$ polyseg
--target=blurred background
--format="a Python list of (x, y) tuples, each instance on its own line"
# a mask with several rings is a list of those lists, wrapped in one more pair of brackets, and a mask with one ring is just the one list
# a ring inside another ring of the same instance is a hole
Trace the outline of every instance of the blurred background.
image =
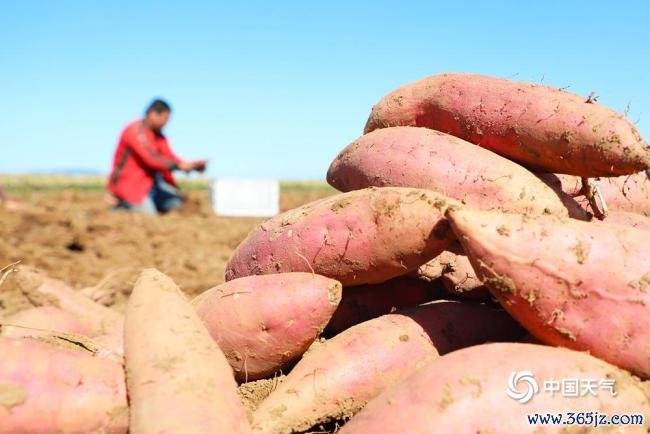
[(175, 150), (184, 158), (210, 158), (209, 176), (255, 176), (285, 179), (321, 179), (335, 154), (360, 134), (372, 105), (393, 88), (425, 76), (446, 71), (475, 72), (564, 87), (583, 96), (596, 91), (600, 102), (629, 115), (646, 138), (650, 135), (650, 92), (646, 77), (650, 64), (650, 30), (646, 22), (650, 12), (650, 1), (500, 2), (365, 1), (353, 2), (226, 2), (158, 0), (137, 2), (37, 1), (4, 2), (0, 8), (0, 102), (0, 173), (51, 172), (107, 174), (119, 131), (130, 120), (141, 115), (148, 102), (157, 95), (172, 102), (174, 113), (166, 132)]

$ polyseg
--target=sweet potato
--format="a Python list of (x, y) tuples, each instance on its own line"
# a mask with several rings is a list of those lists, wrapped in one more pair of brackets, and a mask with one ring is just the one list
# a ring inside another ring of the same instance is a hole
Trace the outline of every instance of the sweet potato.
[(90, 335), (90, 329), (80, 322), (77, 317), (67, 312), (53, 306), (41, 306), (20, 311), (12, 315), (0, 318), (0, 332), (3, 336), (16, 337), (30, 336), (35, 331), (43, 330), (85, 335)]
[(319, 423), (352, 415), (385, 389), (398, 383), (428, 361), (438, 356), (462, 347), (490, 341), (518, 337), (522, 334), (518, 326), (505, 312), (484, 306), (445, 301), (437, 302), (409, 310), (379, 317), (352, 327), (324, 343), (310, 350), (270, 395), (259, 406), (253, 415), (253, 430), (260, 433), (275, 434), (299, 432)]
[(374, 107), (365, 127), (365, 134), (379, 128), (398, 126), (416, 126), (430, 128), (456, 136), (531, 167), (551, 172), (565, 173), (585, 177), (626, 175), (650, 168), (650, 151), (635, 126), (621, 115), (593, 101), (571, 93), (540, 85), (518, 82), (474, 74), (448, 73), (425, 78), (397, 89), (386, 96)]
[(329, 336), (335, 335), (352, 326), (379, 316), (390, 313), (397, 309), (414, 306), (437, 299), (443, 298), (442, 286), (437, 281), (429, 282), (409, 276), (401, 276), (382, 283), (370, 285), (364, 285), (344, 288), (342, 298), (340, 303), (326, 327), (325, 334)]
[(297, 272), (247, 277), (232, 280), (202, 293), (192, 303), (213, 338), (225, 354), (239, 381), (253, 380), (270, 376), (304, 353), (325, 327), (341, 300), (341, 283), (315, 274)]
[(486, 300), (490, 298), (489, 292), (477, 276), (472, 267), (470, 262), (459, 243), (455, 241), (442, 253), (432, 260), (423, 265), (410, 275), (422, 280), (430, 281), (434, 281), (438, 280), (444, 289), (451, 295), (466, 299), (481, 300)]
[(497, 305), (447, 300), (437, 300), (412, 308), (402, 309), (396, 313), (409, 317), (422, 326), (432, 340), (438, 352), (442, 355), (470, 346), (493, 341), (517, 341), (527, 333), (514, 319)]
[(606, 217), (603, 221), (610, 224), (616, 224), (634, 228), (643, 230), (650, 231), (650, 218), (643, 215), (631, 212), (621, 211), (608, 212)]
[(463, 254), (458, 254), (455, 259), (449, 270), (444, 273), (440, 279), (444, 289), (450, 294), (460, 298), (474, 300), (487, 300), (491, 298), (489, 291), (485, 286), (481, 280), (476, 274), (467, 256)]
[[(637, 213), (650, 217), (650, 181), (646, 172), (640, 172), (632, 175), (616, 177), (604, 177), (595, 180), (605, 200), (610, 211), (625, 211)], [(581, 192), (582, 186), (580, 178), (567, 175), (546, 173), (538, 175), (557, 191), (561, 190), (567, 194), (574, 197), (578, 204), (588, 211), (592, 211), (588, 201)]]
[(236, 249), (231, 257), (226, 270), (226, 280), (257, 274), (268, 274), (301, 271), (312, 272), (338, 280), (345, 286), (378, 283), (408, 273), (439, 254), (454, 239), (444, 217), (445, 210), (450, 206), (458, 206), (457, 202), (433, 192), (421, 189), (384, 187), (365, 189), (336, 195), (316, 201), (276, 216), (255, 228)]
[(171, 279), (154, 269), (149, 269), (142, 272), (135, 285), (127, 306), (125, 318), (125, 356), (128, 390), (131, 410), (129, 430), (130, 434), (151, 433), (202, 433), (215, 432), (236, 434), (250, 432), (250, 427), (243, 407), (237, 395), (237, 386), (229, 364), (188, 301)]
[[(474, 434), (481, 433), (504, 434), (620, 432), (632, 434), (646, 434), (650, 428), (650, 388), (626, 372), (584, 353), (538, 345), (515, 343), (494, 343), (464, 349), (434, 360), (397, 386), (387, 391), (372, 401), (340, 430), (339, 434), (364, 433), (393, 433), (428, 434), (436, 432), (447, 432), (457, 434)], [(566, 424), (544, 426), (540, 423), (530, 423), (527, 415), (564, 413), (564, 423), (569, 421), (567, 412), (586, 417), (587, 412), (591, 414), (591, 422), (578, 420), (573, 430)], [(596, 414), (605, 415), (608, 419), (613, 415), (642, 415), (642, 424), (613, 427), (600, 426), (595, 429), (594, 420), (599, 418)], [(559, 392), (552, 393), (545, 390), (545, 382), (559, 382), (565, 379), (578, 383), (577, 390), (579, 397), (568, 397)], [(508, 396), (506, 392), (511, 380), (513, 384), (512, 391), (526, 398), (536, 383), (539, 391), (524, 405)], [(616, 396), (599, 382), (613, 379)], [(591, 384), (593, 392), (584, 393), (583, 384)], [(511, 374), (523, 373), (521, 380), (510, 379)], [(528, 370), (533, 378), (526, 375)]]
[(532, 218), (518, 215), (479, 211), (459, 210), (448, 215), (453, 227), (479, 276), (502, 305), (539, 340), (547, 344), (588, 351), (595, 356), (646, 378), (650, 377), (650, 257), (650, 232), (613, 224), (546, 217)]
[(123, 315), (113, 310), (94, 302), (59, 280), (53, 279), (30, 267), (20, 266), (10, 275), (11, 282), (19, 293), (24, 302), (21, 310), (33, 307), (50, 306), (54, 307), (73, 316), (90, 337), (96, 338), (111, 350), (119, 354), (123, 353)]
[(338, 190), (349, 191), (374, 186), (412, 187), (429, 189), (458, 200), (474, 208), (537, 214), (548, 213), (563, 216), (567, 216), (567, 210), (556, 193), (530, 172), (512, 161), (453, 136), (425, 128), (405, 127), (392, 127), (373, 131), (359, 138), (344, 149), (331, 164), (327, 174), (327, 181)]
[[(590, 199), (585, 195), (579, 197), (575, 195), (572, 195), (562, 190), (561, 183), (555, 174), (543, 174), (537, 173), (536, 175), (541, 181), (545, 183), (556, 192), (568, 211), (569, 217), (580, 220), (589, 221), (594, 217), (594, 210), (592, 209)], [(581, 178), (568, 175), (560, 175), (576, 179), (580, 184), (580, 188), (582, 188)]]
[(94, 357), (80, 346), (58, 347), (43, 341), (26, 338), (16, 338), (0, 337), (0, 434), (61, 434), (104, 433), (111, 434), (128, 433), (128, 410), (124, 374), (121, 363), (104, 358)]

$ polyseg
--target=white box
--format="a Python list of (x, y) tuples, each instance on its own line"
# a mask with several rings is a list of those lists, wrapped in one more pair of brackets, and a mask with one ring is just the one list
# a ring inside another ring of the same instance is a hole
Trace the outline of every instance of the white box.
[(260, 179), (226, 178), (218, 178), (211, 181), (211, 194), (212, 206), (216, 215), (227, 216), (254, 217), (270, 217), (279, 214), (279, 197), (280, 189), (278, 180)]

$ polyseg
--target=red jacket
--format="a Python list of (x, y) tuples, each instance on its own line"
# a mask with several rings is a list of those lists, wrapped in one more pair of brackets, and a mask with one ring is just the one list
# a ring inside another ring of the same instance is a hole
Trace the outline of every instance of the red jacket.
[(139, 119), (128, 124), (121, 134), (113, 160), (113, 165), (108, 184), (108, 188), (116, 197), (133, 204), (141, 203), (153, 186), (154, 177), (157, 172), (161, 173), (166, 181), (172, 185), (176, 184), (171, 172), (181, 161), (171, 150), (169, 143), (164, 135), (155, 132), (148, 127)]

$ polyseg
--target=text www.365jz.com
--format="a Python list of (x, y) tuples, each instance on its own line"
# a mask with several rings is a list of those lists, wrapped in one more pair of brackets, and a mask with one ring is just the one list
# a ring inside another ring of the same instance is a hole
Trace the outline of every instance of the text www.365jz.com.
[(527, 415), (529, 424), (534, 425), (578, 425), (591, 426), (595, 427), (609, 425), (643, 425), (645, 416), (637, 414), (618, 414), (610, 415), (597, 412), (567, 412), (565, 413), (536, 413)]

